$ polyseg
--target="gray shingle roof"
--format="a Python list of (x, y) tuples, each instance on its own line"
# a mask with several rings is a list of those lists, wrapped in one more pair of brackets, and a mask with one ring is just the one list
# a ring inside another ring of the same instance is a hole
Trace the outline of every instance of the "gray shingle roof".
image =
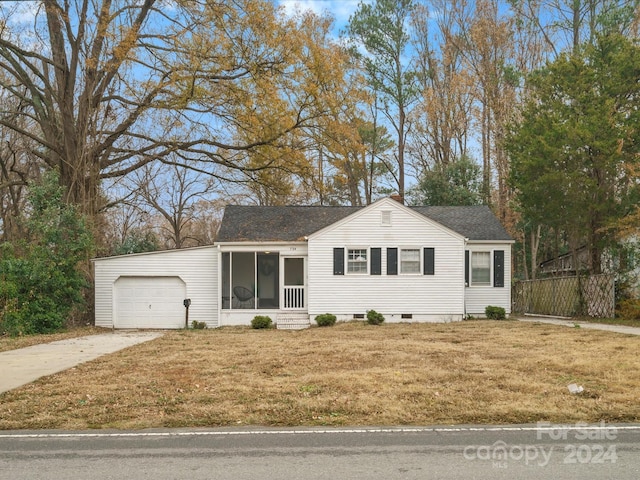
[(471, 240), (492, 240), (509, 241), (513, 239), (506, 231), (498, 219), (493, 213), (488, 206), (420, 206), (422, 207), (410, 207), (425, 216), (439, 223)]
[(256, 241), (293, 241), (302, 240), (308, 235), (334, 223), (359, 210), (362, 207), (292, 206), (249, 206), (227, 205), (225, 211), (217, 237), (217, 242)]
[[(217, 238), (217, 242), (233, 242), (246, 241), (250, 242), (285, 241), (301, 241), (308, 236), (358, 211), (364, 207), (326, 206), (248, 206), (228, 205), (225, 210), (220, 229)], [(485, 206), (462, 207), (410, 207), (419, 213), (472, 240), (512, 240), (491, 210)]]

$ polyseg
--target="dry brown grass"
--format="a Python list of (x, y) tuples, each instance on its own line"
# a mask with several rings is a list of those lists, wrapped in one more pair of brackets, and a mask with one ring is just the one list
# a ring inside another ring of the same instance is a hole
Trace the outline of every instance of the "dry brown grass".
[[(57, 428), (69, 429), (257, 425), (285, 426), (312, 425), (403, 425), (554, 422), (640, 421), (640, 357), (637, 352), (640, 338), (604, 332), (519, 322), (472, 321), (447, 324), (405, 324), (374, 327), (359, 323), (339, 324), (331, 328), (315, 328), (304, 331), (257, 331), (244, 328), (171, 332), (158, 339), (105, 357), (0, 396), (0, 429)], [(566, 386), (573, 381), (585, 387), (584, 394), (570, 395)]]
[(12, 337), (5, 335), (0, 335), (0, 352), (16, 349), (23, 348), (34, 345), (83, 336), (108, 332), (111, 330), (109, 329), (94, 327), (79, 327), (68, 331), (59, 333), (42, 335), (33, 335), (18, 337)]

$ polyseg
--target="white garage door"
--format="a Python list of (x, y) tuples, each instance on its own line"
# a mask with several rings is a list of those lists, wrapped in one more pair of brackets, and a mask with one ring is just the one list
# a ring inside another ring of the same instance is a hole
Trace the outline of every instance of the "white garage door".
[(185, 327), (185, 308), (182, 301), (186, 298), (186, 284), (178, 277), (120, 277), (115, 284), (115, 307), (114, 324), (115, 328), (156, 328), (160, 329), (181, 328)]

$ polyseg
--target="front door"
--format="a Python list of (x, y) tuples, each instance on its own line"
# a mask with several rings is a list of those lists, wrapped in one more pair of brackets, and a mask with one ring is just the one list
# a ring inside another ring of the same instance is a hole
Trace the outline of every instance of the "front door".
[(284, 257), (284, 277), (283, 300), (283, 309), (305, 309), (305, 285), (304, 257)]
[(279, 309), (279, 277), (278, 273), (279, 263), (279, 253), (257, 253), (257, 270), (256, 274), (257, 280), (257, 308), (262, 309)]

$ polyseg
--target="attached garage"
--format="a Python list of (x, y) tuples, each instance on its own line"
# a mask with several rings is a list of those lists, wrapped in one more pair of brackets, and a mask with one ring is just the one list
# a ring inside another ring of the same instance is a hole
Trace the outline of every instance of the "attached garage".
[(218, 249), (212, 246), (119, 256), (94, 259), (95, 291), (95, 310), (96, 326), (127, 329), (179, 329), (185, 326), (185, 312), (184, 299), (190, 299), (189, 321), (205, 322), (209, 328), (218, 326)]
[(132, 328), (139, 329), (150, 328), (163, 329), (180, 328), (185, 326), (185, 308), (183, 302), (186, 297), (186, 285), (180, 277), (121, 277), (115, 282), (114, 291), (114, 328)]

